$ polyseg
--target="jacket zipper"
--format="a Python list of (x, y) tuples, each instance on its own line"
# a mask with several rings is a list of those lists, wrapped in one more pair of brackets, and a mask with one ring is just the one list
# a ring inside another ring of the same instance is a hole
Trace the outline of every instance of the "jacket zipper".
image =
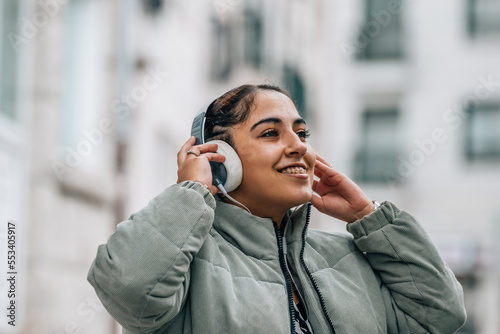
[(273, 222), (277, 239), (278, 246), (279, 250), (279, 260), (281, 269), (285, 278), (287, 291), (288, 301), (290, 320), (291, 334), (295, 334), (295, 318), (294, 305), (291, 282), (290, 273), (288, 272), (284, 256), (283, 247), (283, 241), (280, 230), (277, 223)]
[(327, 320), (331, 330), (333, 334), (336, 334), (333, 323), (330, 317), (326, 308), (325, 302), (320, 290), (317, 284), (305, 262), (304, 258), (304, 254), (306, 237), (306, 231), (310, 221), (311, 209), (311, 204), (309, 204), (307, 210), (307, 214), (306, 223), (302, 232), (302, 243), (300, 255), (300, 259), (301, 263), (305, 270), (319, 298), (322, 310)]

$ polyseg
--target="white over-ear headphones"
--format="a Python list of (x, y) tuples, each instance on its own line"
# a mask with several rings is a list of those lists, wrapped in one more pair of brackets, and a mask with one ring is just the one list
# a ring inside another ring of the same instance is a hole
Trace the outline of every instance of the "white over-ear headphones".
[[(207, 142), (218, 144), (218, 151), (216, 152), (226, 157), (224, 163), (210, 162), (212, 173), (213, 184), (219, 188), (225, 195), (234, 190), (241, 184), (243, 172), (241, 161), (235, 150), (226, 142), (219, 140), (214, 140)], [(204, 130), (206, 118), (206, 113), (208, 108), (214, 101), (202, 107), (194, 119), (192, 124), (191, 133), (196, 139), (195, 145), (204, 144), (205, 142)]]

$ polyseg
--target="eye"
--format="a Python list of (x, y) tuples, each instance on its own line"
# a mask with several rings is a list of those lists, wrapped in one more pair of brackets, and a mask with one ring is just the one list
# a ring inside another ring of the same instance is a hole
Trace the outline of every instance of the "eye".
[(297, 135), (302, 139), (306, 139), (310, 137), (310, 132), (307, 128), (306, 130), (301, 130), (297, 132)]
[(268, 129), (270, 130), (266, 130), (261, 136), (262, 137), (273, 137), (278, 136), (278, 133), (276, 129)]

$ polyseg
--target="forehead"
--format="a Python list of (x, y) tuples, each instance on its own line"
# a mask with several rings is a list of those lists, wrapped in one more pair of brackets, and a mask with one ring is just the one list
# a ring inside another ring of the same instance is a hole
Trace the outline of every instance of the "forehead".
[(257, 120), (268, 117), (278, 117), (284, 120), (288, 118), (294, 120), (301, 117), (300, 116), (295, 106), (289, 97), (281, 93), (274, 91), (264, 91), (259, 93), (254, 97), (253, 106), (249, 115), (247, 124)]

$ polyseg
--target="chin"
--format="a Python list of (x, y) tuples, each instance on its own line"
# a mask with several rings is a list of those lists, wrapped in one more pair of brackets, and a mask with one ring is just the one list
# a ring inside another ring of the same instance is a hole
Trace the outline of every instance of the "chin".
[(301, 194), (297, 194), (297, 196), (294, 196), (293, 202), (291, 203), (291, 207), (295, 207), (306, 203), (310, 202), (310, 201), (312, 197), (312, 193), (310, 190), (307, 192), (305, 192)]

